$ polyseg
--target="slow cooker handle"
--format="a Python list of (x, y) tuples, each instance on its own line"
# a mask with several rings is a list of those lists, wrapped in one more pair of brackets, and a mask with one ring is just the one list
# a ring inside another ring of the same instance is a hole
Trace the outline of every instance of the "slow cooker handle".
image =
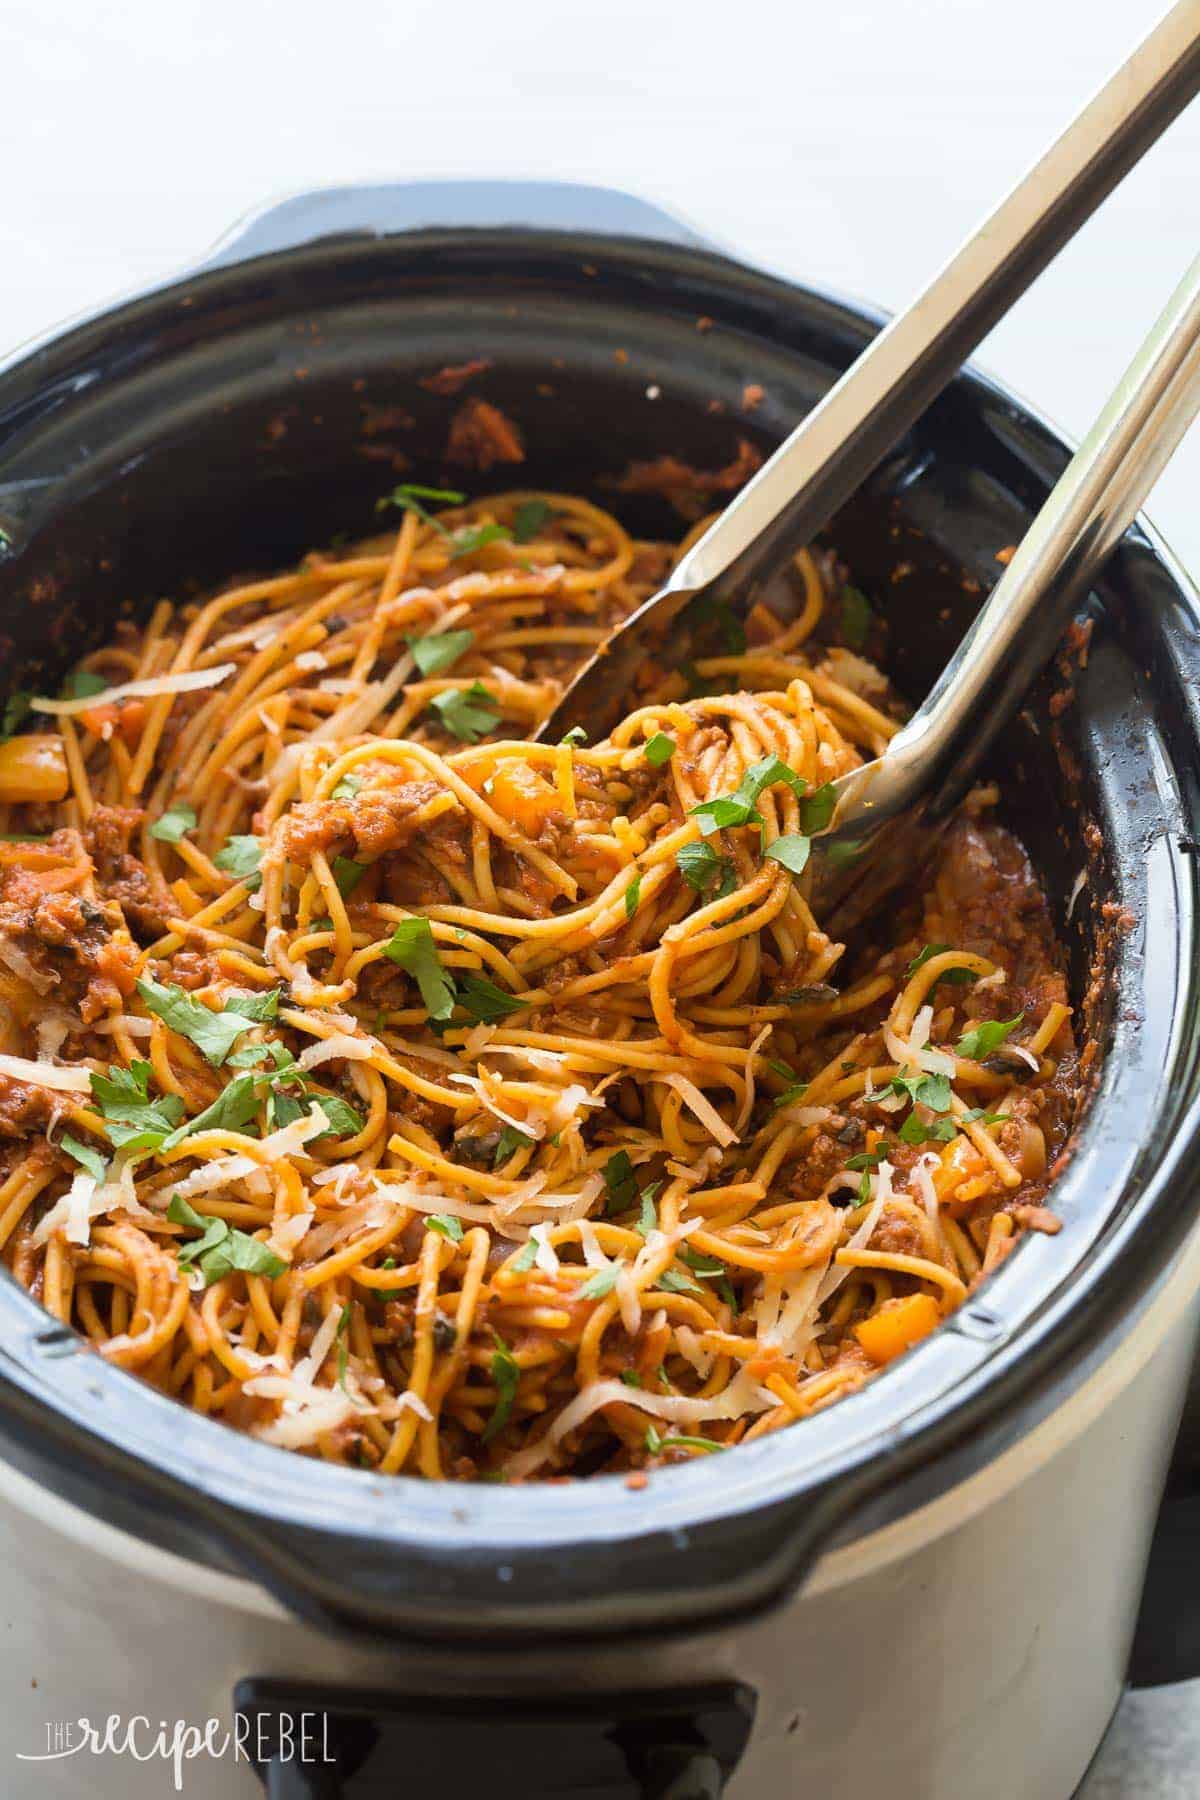
[(495, 1800), (516, 1800), (534, 1792), (548, 1796), (588, 1794), (599, 1800), (719, 1800), (743, 1755), (754, 1721), (756, 1695), (744, 1684), (729, 1681), (678, 1689), (568, 1695), (555, 1691), (541, 1701), (490, 1695), (466, 1700), (344, 1688), (331, 1689), (270, 1677), (240, 1681), (233, 1696), (237, 1741), (262, 1781), (268, 1800), (391, 1800), (402, 1784), (418, 1793), (435, 1787), (451, 1796), (485, 1790)]
[(532, 229), (549, 232), (589, 230), (601, 235), (642, 238), (686, 246), (712, 248), (711, 242), (658, 206), (618, 189), (572, 183), (496, 180), (438, 180), (316, 189), (287, 198), (248, 216), (221, 239), (200, 270), (219, 269), (301, 248), (323, 239), (372, 238), (433, 229)]

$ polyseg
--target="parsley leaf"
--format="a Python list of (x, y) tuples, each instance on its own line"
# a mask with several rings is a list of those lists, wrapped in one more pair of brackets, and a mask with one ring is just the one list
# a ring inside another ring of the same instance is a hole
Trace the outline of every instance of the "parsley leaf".
[(925, 1125), (915, 1110), (909, 1114), (897, 1134), (901, 1141), (915, 1145), (930, 1141), (949, 1143), (955, 1138), (957, 1127), (952, 1117), (938, 1118), (929, 1125)]
[(649, 1453), (655, 1455), (669, 1448), (694, 1448), (712, 1452), (722, 1451), (727, 1447), (717, 1441), (700, 1436), (681, 1434), (662, 1435), (655, 1426), (649, 1426), (646, 1433), (646, 1447)]
[(150, 1011), (162, 1019), (169, 1027), (195, 1044), (214, 1067), (223, 1062), (238, 1039), (250, 1026), (244, 1014), (234, 1011), (215, 1012), (176, 985), (163, 986), (151, 979), (137, 979), (137, 990)]
[(505, 1163), (520, 1149), (533, 1143), (534, 1139), (514, 1126), (505, 1125), (501, 1131), (494, 1155), (493, 1168), (499, 1168)]
[(769, 756), (747, 769), (734, 793), (703, 802), (691, 809), (691, 815), (699, 819), (702, 833), (706, 838), (719, 829), (763, 822), (756, 809), (757, 800), (765, 789), (782, 781), (802, 798), (808, 784), (776, 756)]
[(424, 636), (407, 635), (406, 640), (418, 669), (422, 675), (431, 676), (449, 667), (463, 655), (475, 642), (475, 634), (471, 629)]
[(331, 799), (342, 801), (354, 799), (364, 784), (364, 777), (352, 771), (340, 779), (330, 795)]
[(81, 1142), (68, 1133), (64, 1133), (60, 1141), (61, 1148), (90, 1175), (98, 1182), (103, 1182), (107, 1174), (108, 1164), (106, 1159), (92, 1147)]
[(868, 637), (874, 616), (871, 606), (865, 595), (856, 587), (846, 583), (842, 591), (840, 614), (842, 635), (849, 646), (854, 649), (861, 649)]
[(536, 537), (551, 515), (551, 508), (544, 500), (532, 499), (523, 502), (519, 505), (514, 516), (512, 534), (517, 543), (526, 543)]
[(584, 745), (587, 741), (587, 733), (583, 725), (576, 725), (567, 732), (559, 742), (564, 745)]
[(639, 871), (627, 887), (624, 894), (624, 908), (627, 919), (631, 919), (636, 912), (640, 898), (641, 876)]
[(110, 686), (109, 680), (94, 671), (76, 670), (67, 677), (63, 689), (63, 697), (73, 699), (86, 698), (104, 691)]
[(1023, 1020), (1024, 1015), (1023, 1011), (1007, 1022), (987, 1021), (970, 1030), (961, 1038), (956, 1047), (956, 1054), (962, 1058), (979, 1061), (993, 1052)]
[(514, 1270), (524, 1273), (532, 1269), (535, 1263), (537, 1251), (537, 1244), (535, 1240), (530, 1238), (515, 1258), (512, 1265)]
[(384, 946), (383, 954), (398, 964), (416, 980), (429, 1017), (433, 1020), (450, 1019), (454, 1004), (455, 988), (453, 980), (442, 964), (438, 954), (429, 921), (419, 916), (402, 920), (398, 923), (388, 944)]
[(923, 1074), (915, 1076), (896, 1076), (885, 1090), (909, 1099), (913, 1103), (923, 1104), (933, 1111), (943, 1113), (949, 1111), (951, 1104), (951, 1091), (949, 1077), (939, 1074)]
[(608, 1267), (599, 1269), (576, 1290), (576, 1297), (582, 1299), (597, 1299), (602, 1298), (611, 1292), (615, 1285), (619, 1271), (619, 1264), (612, 1264)]
[(636, 1229), (642, 1237), (648, 1236), (651, 1231), (656, 1229), (658, 1223), (655, 1203), (655, 1197), (662, 1183), (656, 1180), (641, 1191), (641, 1209)]
[(502, 1430), (510, 1417), (520, 1378), (520, 1368), (508, 1347), (497, 1334), (493, 1334), (496, 1348), (491, 1360), (491, 1375), (497, 1390), (496, 1404), (482, 1434), (482, 1441), (487, 1444)]
[(528, 1001), (503, 990), (486, 978), (473, 972), (468, 972), (462, 976), (458, 984), (457, 1000), (474, 1019), (486, 1023), (501, 1019), (529, 1005)]
[(252, 893), (262, 884), (259, 870), (263, 849), (262, 841), (252, 835), (231, 836), (213, 859), (216, 867), (242, 881)]
[(686, 882), (698, 893), (708, 898), (725, 898), (737, 885), (736, 871), (730, 859), (721, 858), (709, 843), (701, 840), (684, 845), (676, 853), (675, 862)]
[(425, 1217), (424, 1222), (426, 1228), (455, 1243), (462, 1242), (464, 1235), (462, 1223), (455, 1215), (430, 1215)]
[(234, 1077), (211, 1104), (195, 1117), (180, 1124), (164, 1139), (160, 1147), (164, 1151), (173, 1148), (187, 1137), (206, 1130), (224, 1130), (245, 1135), (243, 1128), (256, 1115), (260, 1103), (257, 1089), (258, 1077), (251, 1071)]
[(349, 898), (361, 880), (367, 866), (343, 855), (337, 855), (330, 868), (339, 892), (344, 899)]
[(348, 1332), (351, 1316), (351, 1305), (347, 1302), (342, 1309), (335, 1332), (335, 1340), (338, 1346), (337, 1355), (337, 1384), (346, 1392), (346, 1378), (348, 1370)]
[(478, 679), (468, 689), (449, 689), (433, 697), (430, 703), (445, 730), (458, 739), (473, 744), (495, 729), (501, 715), (493, 697)]
[(306, 1083), (304, 1091), (311, 1101), (319, 1105), (328, 1122), (328, 1130), (319, 1134), (315, 1141), (327, 1136), (346, 1137), (357, 1135), (363, 1128), (363, 1119), (353, 1106), (337, 1095), (330, 1094)]
[(795, 875), (801, 874), (808, 863), (811, 847), (811, 838), (798, 834), (786, 834), (774, 840), (764, 851), (764, 858), (775, 861)]
[(828, 782), (799, 799), (799, 814), (802, 830), (809, 835), (825, 830), (836, 811), (837, 796), (833, 783)]
[(15, 733), (31, 711), (32, 693), (25, 691), (13, 691), (6, 699), (0, 724), (0, 738), (7, 739)]
[(398, 485), (391, 493), (376, 500), (376, 511), (381, 511), (390, 506), (412, 511), (424, 522), (443, 530), (420, 502), (428, 500), (451, 506), (463, 504), (467, 495), (454, 490), (444, 490), (413, 483), (406, 483)]
[(112, 1064), (106, 1077), (92, 1071), (90, 1078), (92, 1096), (106, 1122), (109, 1138), (115, 1147), (133, 1149), (157, 1148), (183, 1116), (184, 1104), (179, 1096), (170, 1093), (152, 1101), (147, 1097), (152, 1068), (148, 1062), (135, 1060), (128, 1069)]
[(695, 1293), (700, 1295), (703, 1291), (693, 1277), (686, 1272), (669, 1266), (658, 1279), (655, 1285), (659, 1290), (676, 1293)]
[(656, 731), (646, 743), (643, 752), (646, 761), (655, 767), (661, 766), (671, 759), (677, 746), (674, 738), (661, 731)]
[(279, 987), (257, 992), (236, 992), (228, 995), (225, 1000), (225, 1010), (239, 1014), (248, 1019), (257, 1022), (264, 1022), (276, 1019), (282, 991)]
[(183, 803), (176, 803), (162, 814), (149, 828), (149, 836), (159, 841), (171, 843), (177, 843), (189, 831), (195, 828), (197, 821), (197, 815), (193, 807)]
[(636, 1196), (636, 1178), (634, 1168), (626, 1150), (618, 1150), (606, 1163), (602, 1172), (607, 1194), (606, 1211), (610, 1214), (621, 1212), (632, 1206)]
[[(949, 944), (926, 944), (917, 956), (910, 960), (906, 969), (906, 975), (910, 978), (928, 961), (952, 948)], [(971, 971), (961, 968), (952, 968), (943, 972), (932, 985), (937, 985), (942, 982), (949, 984), (972, 984), (977, 978)]]
[(236, 1229), (231, 1229), (223, 1219), (201, 1215), (176, 1193), (170, 1203), (167, 1214), (169, 1220), (201, 1231), (201, 1238), (182, 1245), (177, 1253), (178, 1262), (184, 1266), (194, 1261), (203, 1273), (206, 1285), (210, 1286), (234, 1270), (261, 1275), (273, 1278), (283, 1273), (287, 1265), (264, 1243)]
[(490, 543), (502, 541), (512, 541), (513, 533), (509, 528), (493, 522), (474, 527), (468, 527), (453, 535), (450, 553), (451, 561), (473, 554)]

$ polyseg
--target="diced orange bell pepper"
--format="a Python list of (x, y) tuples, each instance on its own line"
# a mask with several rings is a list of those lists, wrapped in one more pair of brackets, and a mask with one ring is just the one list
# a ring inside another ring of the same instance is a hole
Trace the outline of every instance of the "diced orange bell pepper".
[(874, 1363), (881, 1366), (888, 1363), (931, 1333), (940, 1321), (940, 1309), (935, 1299), (928, 1294), (920, 1293), (886, 1301), (880, 1309), (855, 1327), (855, 1334), (862, 1348)]
[(59, 737), (47, 733), (11, 737), (0, 743), (0, 803), (58, 802), (66, 798), (71, 786), (63, 743)]
[(109, 738), (118, 733), (125, 743), (132, 747), (140, 737), (146, 717), (146, 705), (142, 699), (134, 697), (120, 702), (112, 702), (84, 710), (77, 715), (87, 731), (99, 738)]
[(504, 760), (498, 766), (492, 779), (490, 798), (495, 809), (530, 836), (536, 836), (550, 815), (561, 806), (555, 789), (527, 763), (517, 760)]

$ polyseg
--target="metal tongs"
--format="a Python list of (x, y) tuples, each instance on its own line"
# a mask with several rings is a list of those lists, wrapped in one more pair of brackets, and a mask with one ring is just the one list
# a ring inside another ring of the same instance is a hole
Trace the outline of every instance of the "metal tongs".
[[(635, 669), (652, 658), (671, 667), (693, 654), (715, 600), (744, 614), (787, 556), (822, 528), (957, 371), (964, 359), (1200, 88), (1200, 0), (1181, 0), (909, 308), (888, 325), (677, 565), (667, 584), (624, 622), (572, 682), (538, 736), (556, 742), (578, 724), (592, 737), (604, 735), (621, 715)], [(803, 883), (826, 928), (840, 935), (863, 918), (919, 861), (1061, 638), (1076, 602), (1126, 529), (1200, 407), (1200, 258), (1196, 259), (1041, 511), (931, 693), (881, 756), (836, 783), (837, 805), (829, 830), (814, 840)]]

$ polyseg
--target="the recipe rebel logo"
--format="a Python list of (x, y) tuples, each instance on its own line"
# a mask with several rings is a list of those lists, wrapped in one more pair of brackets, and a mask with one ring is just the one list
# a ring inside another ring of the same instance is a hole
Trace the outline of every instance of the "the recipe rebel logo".
[(270, 1716), (236, 1713), (232, 1728), (218, 1717), (196, 1724), (183, 1720), (151, 1720), (142, 1714), (124, 1718), (113, 1713), (101, 1722), (83, 1718), (46, 1721), (44, 1749), (16, 1754), (17, 1760), (28, 1763), (55, 1763), (81, 1754), (127, 1758), (138, 1763), (161, 1762), (170, 1766), (174, 1791), (183, 1792), (185, 1765), (201, 1758), (226, 1759), (261, 1767), (268, 1762), (333, 1765), (338, 1760), (330, 1744), (328, 1716), (316, 1711), (292, 1714), (273, 1712)]

